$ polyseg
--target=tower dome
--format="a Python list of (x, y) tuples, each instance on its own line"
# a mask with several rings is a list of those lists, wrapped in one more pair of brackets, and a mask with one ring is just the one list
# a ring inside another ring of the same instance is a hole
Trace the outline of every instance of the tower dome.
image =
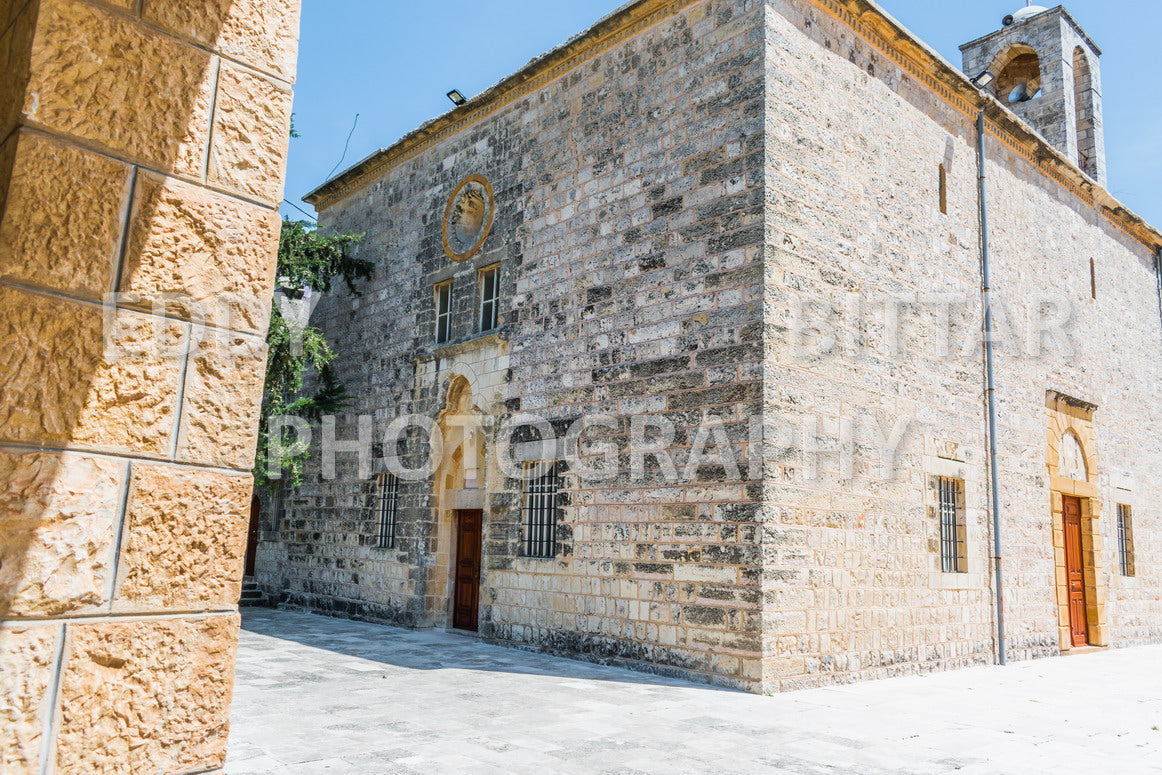
[(1016, 12), (1005, 17), (1003, 22), (1005, 26), (1010, 26), (1024, 21), (1049, 10), (1049, 9), (1043, 6), (1035, 5), (1029, 5)]

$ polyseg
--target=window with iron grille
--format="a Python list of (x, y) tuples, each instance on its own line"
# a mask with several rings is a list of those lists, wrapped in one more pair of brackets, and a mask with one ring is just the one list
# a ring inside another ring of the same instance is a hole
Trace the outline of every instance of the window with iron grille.
[(1135, 563), (1132, 518), (1132, 510), (1129, 505), (1119, 504), (1117, 508), (1117, 522), (1118, 540), (1121, 574), (1127, 577), (1135, 576)]
[(494, 266), (483, 269), (479, 274), (480, 301), (479, 318), (479, 329), (481, 333), (492, 331), (498, 326), (499, 296), (499, 266)]
[(443, 344), (451, 341), (452, 321), (452, 281), (439, 284), (435, 287), (436, 315), (437, 328), (436, 335), (436, 344)]
[(940, 544), (942, 571), (946, 573), (967, 573), (967, 543), (964, 504), (964, 485), (962, 480), (946, 477), (937, 477), (938, 511), (940, 527)]
[(398, 507), (399, 481), (395, 475), (388, 473), (376, 475), (375, 503), (378, 520), (377, 539), (376, 548), (394, 548), (395, 544), (396, 522), (396, 516)]
[(523, 500), (524, 520), (524, 556), (537, 558), (553, 558), (556, 554), (556, 521), (558, 482), (556, 462), (542, 462), (524, 463), (524, 496)]

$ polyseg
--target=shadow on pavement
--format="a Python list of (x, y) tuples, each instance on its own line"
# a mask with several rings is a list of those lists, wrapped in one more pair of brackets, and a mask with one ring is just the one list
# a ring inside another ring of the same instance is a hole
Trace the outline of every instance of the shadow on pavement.
[[(410, 670), (473, 670), (633, 683), (744, 694), (735, 690), (652, 672), (640, 672), (613, 661), (592, 662), (528, 650), (485, 643), (470, 636), (438, 631), (415, 631), (391, 626), (267, 608), (243, 608), (243, 639), (247, 632)], [(251, 639), (246, 643), (249, 651), (262, 651), (263, 644)]]

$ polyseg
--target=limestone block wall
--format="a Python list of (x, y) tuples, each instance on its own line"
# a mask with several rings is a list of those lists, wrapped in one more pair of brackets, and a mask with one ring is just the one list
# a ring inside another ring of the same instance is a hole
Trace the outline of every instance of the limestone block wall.
[[(814, 416), (835, 450), (843, 418), (856, 425), (852, 463), (824, 454), (820, 475), (807, 479), (803, 459), (784, 453), (768, 465), (771, 529), (797, 535), (801, 551), (765, 547), (766, 685), (794, 688), (992, 661), (995, 647), (991, 573), (992, 546), (984, 423), (974, 109), (963, 110), (943, 85), (904, 68), (899, 38), (868, 25), (853, 30), (860, 3), (771, 1), (767, 23), (768, 133), (768, 215), (767, 308), (775, 315), (767, 347), (767, 412), (788, 422)], [(998, 307), (997, 366), (1006, 602), (1010, 655), (1017, 660), (1061, 651), (1053, 493), (1046, 443), (1046, 395), (1051, 390), (1096, 405), (1092, 478), (1096, 565), (1091, 642), (1118, 647), (1159, 640), (1157, 549), (1138, 541), (1138, 576), (1126, 579), (1117, 572), (1115, 502), (1134, 504), (1136, 528), (1158, 530), (1159, 381), (1162, 344), (1151, 248), (1104, 216), (1083, 187), (1072, 188), (1037, 168), (1036, 154), (1005, 143), (993, 109), (988, 154), (994, 283)], [(941, 573), (932, 477), (949, 476), (965, 480), (969, 573)], [(877, 472), (876, 434), (858, 435), (869, 422), (889, 431), (896, 420), (906, 423), (890, 474)], [(813, 343), (812, 322), (839, 343), (821, 352)]]
[[(625, 662), (755, 688), (758, 677), (757, 517), (760, 493), (746, 468), (748, 421), (759, 409), (762, 209), (762, 6), (750, 0), (691, 3), (648, 2), (629, 12), (634, 21), (597, 50), (561, 66), (487, 117), (470, 122), (324, 205), (320, 220), (326, 227), (367, 233), (360, 253), (379, 267), (357, 296), (341, 290), (320, 304), (315, 318), (335, 339), (340, 372), (355, 400), (338, 436), (356, 438), (354, 415), (371, 414), (380, 433), (394, 416), (412, 412), (434, 417), (445, 407), (452, 378), (467, 376), (476, 407), (498, 424), (517, 411), (536, 413), (563, 431), (576, 418), (606, 414), (616, 419), (601, 441), (626, 445), (631, 416), (673, 421), (678, 433), (662, 446), (680, 469), (686, 465), (696, 426), (711, 416), (723, 422), (742, 478), (709, 466), (687, 481), (667, 482), (651, 457), (646, 476), (594, 483), (566, 472), (556, 559), (521, 557), (521, 485), (491, 468), (486, 486), (481, 632), (487, 638)], [(369, 479), (357, 477), (354, 454), (340, 455), (337, 479), (323, 482), (317, 470), (285, 500), (285, 513), (267, 515), (259, 562), (261, 582), (289, 605), (420, 626), (448, 626), (447, 569), (451, 517), (433, 481), (402, 483), (397, 550), (377, 550)], [(449, 195), (471, 173), (487, 177), (496, 193), (496, 222), (480, 253), (464, 263), (453, 263), (441, 248), (441, 220)], [(476, 271), (495, 262), (501, 265), (501, 357), (495, 337), (474, 339)], [(454, 280), (453, 348), (436, 348), (432, 285)], [(492, 398), (502, 356), (501, 401)]]
[(278, 229), (297, 41), (298, 0), (214, 0), (196, 5), (168, 0), (33, 0), (0, 5), (0, 430), (0, 770), (7, 772), (185, 772), (217, 769), (224, 762), (238, 618), (237, 610)]
[[(362, 250), (379, 268), (356, 295), (341, 289), (320, 304), (315, 319), (336, 339), (340, 373), (355, 399), (335, 431), (346, 442), (366, 433), (366, 458), (391, 420), (413, 412), (434, 420), (460, 404), (489, 422), (484, 489), (484, 555), (480, 628), (486, 638), (635, 665), (767, 692), (992, 662), (996, 650), (989, 473), (986, 464), (975, 118), (982, 97), (866, 0), (642, 0), (456, 112), (435, 121), (313, 194), (327, 228), (367, 233)], [(999, 105), (990, 102), (988, 154), (999, 336), (996, 341), (1008, 635), (1015, 660), (1063, 651), (1059, 579), (1061, 562), (1048, 395), (1093, 407), (1091, 481), (1084, 482), (1091, 643), (1118, 646), (1159, 640), (1157, 506), (1159, 351), (1162, 341), (1152, 263), (1157, 232), (1133, 218)], [(317, 467), (264, 518), (259, 576), (268, 593), (297, 608), (423, 627), (448, 627), (456, 469), (445, 464), (433, 479), (402, 483), (395, 548), (378, 549), (371, 475), (382, 463), (344, 452), (332, 478)], [(566, 469), (555, 559), (521, 557), (521, 488), (495, 465), (497, 426), (519, 411), (540, 414), (560, 432), (579, 416), (610, 415), (613, 426), (592, 440), (625, 447), (633, 417), (665, 418), (678, 430), (664, 449), (682, 468), (697, 426), (720, 419), (743, 472), (710, 466), (674, 483), (652, 465), (645, 476), (597, 483)], [(495, 223), (478, 254), (456, 263), (443, 250), (440, 225), (451, 193), (470, 175), (483, 175), (496, 194)], [(960, 481), (965, 558), (954, 574), (942, 570), (937, 485), (942, 476)], [(501, 266), (501, 329), (480, 337), (474, 325), (480, 268)], [(1115, 504), (1134, 506), (1138, 576), (1117, 574)], [(435, 283), (454, 282), (450, 343), (436, 346)], [(746, 420), (763, 418), (760, 455)], [(427, 451), (412, 440), (409, 463)]]

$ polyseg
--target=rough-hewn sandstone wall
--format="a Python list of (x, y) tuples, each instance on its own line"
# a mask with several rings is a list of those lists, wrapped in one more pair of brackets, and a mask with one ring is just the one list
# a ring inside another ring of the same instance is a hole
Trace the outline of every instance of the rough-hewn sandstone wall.
[[(324, 226), (368, 233), (361, 255), (377, 261), (376, 275), (359, 297), (339, 292), (315, 313), (342, 354), (341, 373), (355, 398), (351, 414), (374, 414), (378, 436), (394, 416), (413, 411), (434, 417), (443, 408), (452, 376), (468, 374), (474, 406), (499, 421), (518, 411), (537, 413), (562, 428), (577, 417), (607, 414), (617, 418), (606, 439), (625, 445), (631, 415), (668, 419), (679, 429), (666, 448), (679, 468), (686, 465), (693, 427), (710, 415), (723, 421), (742, 469), (739, 479), (710, 464), (688, 481), (669, 483), (657, 472), (595, 484), (567, 472), (557, 559), (522, 558), (519, 485), (489, 465), (480, 628), (485, 637), (700, 675), (713, 674), (724, 683), (754, 686), (758, 678), (757, 490), (746, 477), (746, 418), (759, 408), (762, 135), (761, 4), (746, 0), (697, 3), (652, 25), (403, 164), (322, 212)], [(432, 480), (402, 486), (398, 550), (377, 549), (370, 491), (347, 453), (335, 481), (312, 479), (289, 498), (284, 515), (267, 515), (259, 575), (271, 593), (286, 590), (286, 602), (308, 608), (420, 626), (446, 626), (451, 514), (433, 493)], [(440, 246), (444, 206), (459, 181), (471, 173), (488, 177), (496, 193), (497, 221), (481, 253), (463, 264), (451, 263)], [(502, 336), (473, 340), (477, 269), (497, 261), (502, 265)], [(454, 340), (468, 340), (434, 353), (433, 284), (449, 277), (455, 280)], [(339, 424), (340, 439), (355, 439), (354, 423)]]
[(7, 772), (182, 772), (215, 769), (223, 764), (238, 624), (237, 608), (279, 219), (297, 41), (298, 0), (220, 0), (194, 4), (165, 0), (34, 0), (0, 5), (0, 334), (0, 770)]
[[(792, 688), (989, 662), (994, 652), (991, 573), (992, 546), (984, 421), (975, 122), (824, 11), (794, 0), (772, 0), (767, 19), (769, 257), (767, 263), (767, 309), (774, 315), (767, 344), (768, 413), (793, 426), (815, 417), (828, 450), (838, 449), (843, 418), (853, 422), (855, 445), (850, 464), (837, 453), (823, 454), (814, 480), (797, 454), (782, 454), (769, 469), (772, 526), (795, 537), (798, 550), (766, 546), (767, 686)], [(1058, 594), (1060, 505), (1047, 469), (1048, 390), (1096, 405), (1089, 485), (1095, 488), (1096, 579), (1091, 595), (1091, 637), (1104, 645), (1132, 645), (1162, 638), (1162, 559), (1157, 552), (1162, 372), (1162, 338), (1151, 252), (993, 135), (988, 145), (995, 291), (999, 308), (997, 362), (1006, 606), (1011, 655), (1016, 659), (1059, 653), (1063, 645)], [(969, 573), (941, 573), (933, 476), (965, 479)], [(1119, 502), (1135, 507), (1137, 577), (1121, 577), (1117, 561), (1115, 507)], [(887, 434), (898, 420), (907, 424), (890, 476), (878, 472), (876, 425)], [(815, 322), (839, 343), (828, 351), (810, 330)], [(947, 173), (947, 213), (940, 212), (940, 165)], [(1068, 310), (1067, 322), (1042, 326), (1055, 335), (1029, 333)], [(1096, 271), (1096, 299), (1091, 292), (1091, 258)]]

